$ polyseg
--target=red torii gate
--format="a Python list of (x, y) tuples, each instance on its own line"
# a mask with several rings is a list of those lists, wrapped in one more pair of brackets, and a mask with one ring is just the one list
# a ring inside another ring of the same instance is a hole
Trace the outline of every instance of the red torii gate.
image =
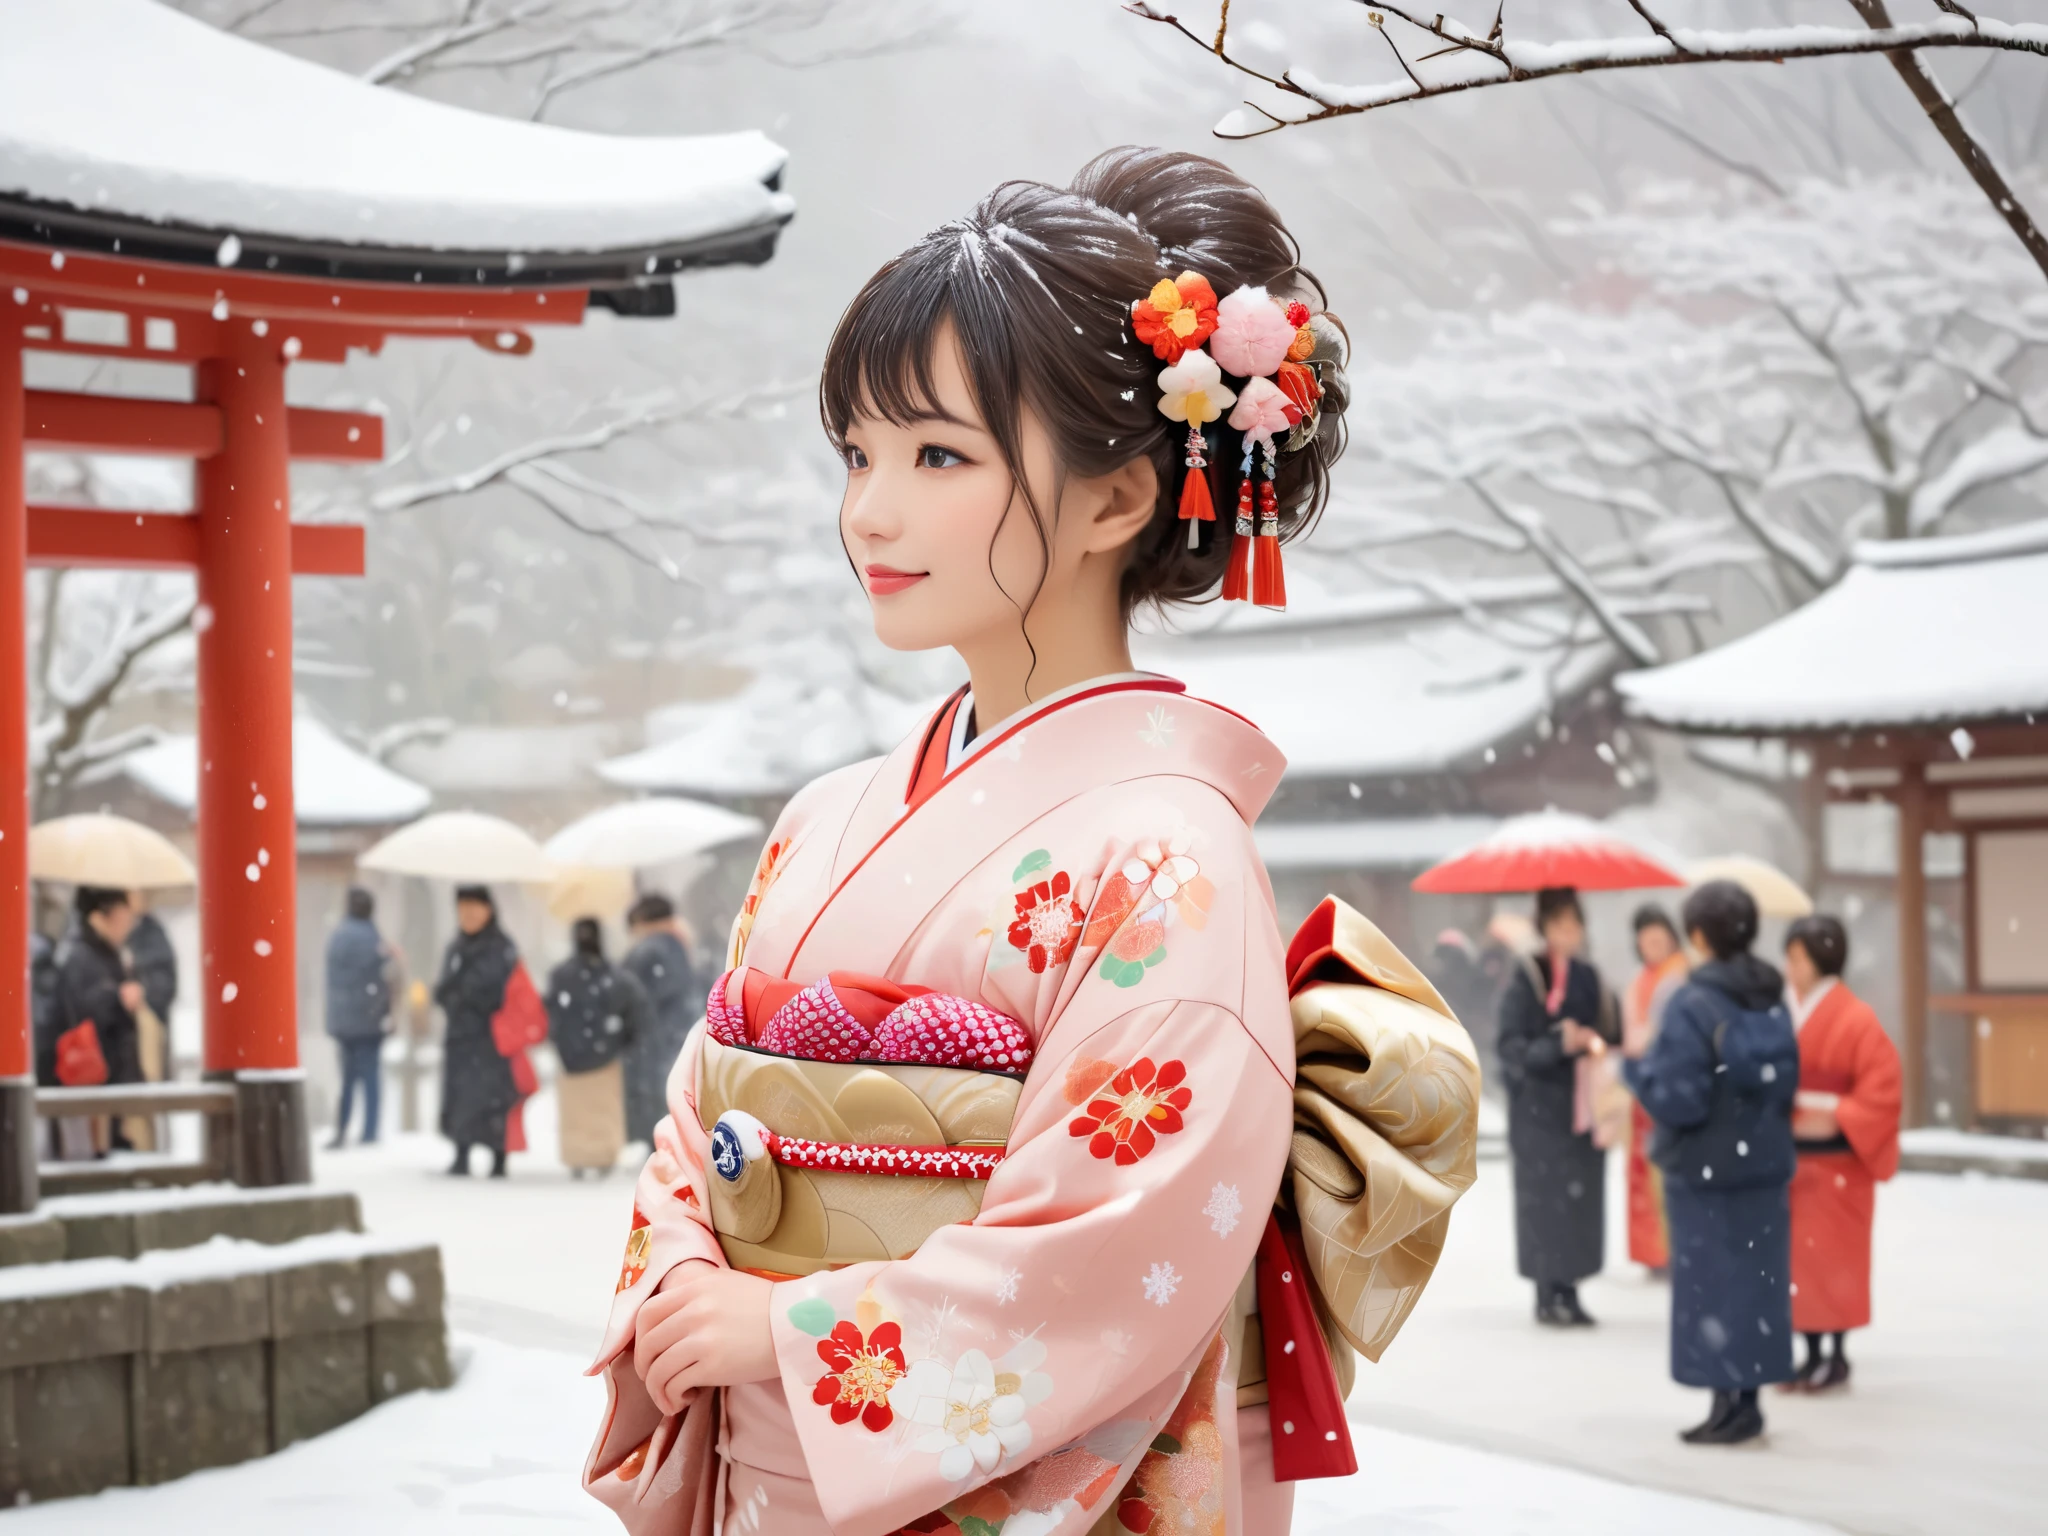
[[(294, 360), (342, 362), (350, 346), (378, 350), (388, 335), (470, 336), (497, 351), (528, 351), (525, 326), (580, 323), (587, 293), (316, 282), (0, 242), (0, 588), (13, 612), (0, 625), (0, 1018), (0, 1209), (31, 1209), (36, 1201), (35, 1091), (27, 993), (29, 752), (25, 580), (31, 564), (194, 569), (198, 585), (199, 894), (203, 945), (204, 1072), (237, 1084), (238, 1168), (247, 1183), (298, 1182), (308, 1176), (296, 1019), (295, 824), (292, 781), (292, 575), (361, 575), (365, 564), (362, 527), (291, 523), (289, 469), (291, 460), (374, 461), (383, 457), (383, 422), (376, 416), (287, 406), (285, 372)], [(27, 505), (23, 457), (28, 447), (189, 457), (197, 462), (194, 514), (141, 514)], [(26, 390), (22, 355), (29, 350), (191, 364), (195, 399), (179, 402)], [(91, 315), (98, 341), (75, 340), (78, 315)]]
[[(308, 1177), (308, 1139), (297, 1051), (291, 577), (362, 573), (364, 530), (290, 521), (291, 460), (376, 461), (384, 450), (377, 416), (287, 406), (284, 377), (293, 361), (337, 362), (392, 335), (462, 337), (514, 356), (531, 350), (529, 326), (579, 324), (589, 306), (654, 317), (675, 312), (671, 275), (690, 267), (767, 261), (794, 206), (779, 188), (784, 152), (754, 132), (694, 138), (620, 138), (488, 117), (373, 86), (217, 31), (144, 0), (69, 0), (12, 15), (0, 63), (0, 470), (0, 1212), (32, 1209), (39, 1195), (29, 985), (27, 570), (32, 563), (193, 569), (198, 582), (198, 857), (205, 1075), (235, 1086), (234, 1177), (246, 1183), (296, 1182)], [(26, 505), (23, 456), (31, 447), (187, 457), (197, 462), (195, 512), (181, 516)], [(182, 364), (191, 369), (191, 399), (171, 401), (26, 389), (22, 358), (33, 351)]]

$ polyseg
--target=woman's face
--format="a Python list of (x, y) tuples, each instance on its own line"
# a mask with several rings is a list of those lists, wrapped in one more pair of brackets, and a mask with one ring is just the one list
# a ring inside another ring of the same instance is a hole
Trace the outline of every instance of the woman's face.
[(1669, 930), (1658, 924), (1651, 923), (1639, 930), (1636, 936), (1636, 945), (1640, 961), (1647, 967), (1655, 967), (1663, 964), (1678, 950), (1677, 942)]
[(1027, 408), (1022, 421), (1022, 468), (1048, 524), (1043, 537), (975, 403), (951, 326), (937, 340), (932, 361), (934, 395), (922, 417), (902, 425), (872, 416), (856, 417), (845, 430), (848, 478), (839, 519), (844, 546), (869, 596), (877, 638), (894, 650), (920, 650), (946, 646), (967, 650), (999, 631), (1015, 637), (1022, 617), (1043, 596), (1054, 607), (1085, 559), (1100, 543), (1100, 519), (1091, 515), (1094, 482), (1070, 482), (1055, 513), (1056, 455), (1048, 432)]
[(1567, 909), (1551, 916), (1542, 926), (1542, 936), (1551, 953), (1565, 957), (1576, 957), (1583, 947), (1585, 936), (1583, 924), (1576, 914)]
[(1785, 955), (1785, 976), (1797, 995), (1804, 997), (1818, 985), (1822, 975), (1801, 941), (1795, 940), (1787, 944)]

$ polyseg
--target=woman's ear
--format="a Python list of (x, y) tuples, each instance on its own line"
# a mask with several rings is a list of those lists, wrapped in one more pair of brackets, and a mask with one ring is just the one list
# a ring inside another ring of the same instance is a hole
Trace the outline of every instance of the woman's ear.
[(1100, 499), (1091, 518), (1086, 545), (1086, 553), (1105, 553), (1123, 548), (1139, 536), (1150, 521), (1157, 506), (1159, 491), (1158, 474), (1150, 456), (1140, 455), (1094, 482)]

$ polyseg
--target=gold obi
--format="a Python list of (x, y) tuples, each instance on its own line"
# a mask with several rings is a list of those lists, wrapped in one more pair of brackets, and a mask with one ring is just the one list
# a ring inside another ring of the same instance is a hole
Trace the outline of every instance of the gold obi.
[(769, 1155), (731, 1156), (735, 1139), (720, 1118), (738, 1110), (777, 1136), (852, 1151), (868, 1147), (1003, 1149), (1008, 1141), (1023, 1081), (1018, 1077), (973, 1069), (888, 1063), (811, 1061), (737, 1047), (705, 1038), (697, 1106), (702, 1126), (714, 1139), (714, 1165), (708, 1172), (713, 1226), (731, 1266), (781, 1279), (866, 1261), (905, 1258), (941, 1227), (973, 1220), (980, 1208), (987, 1179), (791, 1166)]

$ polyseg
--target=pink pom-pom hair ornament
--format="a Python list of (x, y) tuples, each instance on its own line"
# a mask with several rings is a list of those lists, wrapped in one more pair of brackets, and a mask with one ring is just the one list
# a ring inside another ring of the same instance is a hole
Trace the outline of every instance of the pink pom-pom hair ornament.
[(1209, 339), (1209, 353), (1228, 373), (1249, 379), (1273, 375), (1294, 345), (1299, 327), (1290, 323), (1283, 307), (1261, 286), (1244, 286), (1220, 300), (1216, 329)]

